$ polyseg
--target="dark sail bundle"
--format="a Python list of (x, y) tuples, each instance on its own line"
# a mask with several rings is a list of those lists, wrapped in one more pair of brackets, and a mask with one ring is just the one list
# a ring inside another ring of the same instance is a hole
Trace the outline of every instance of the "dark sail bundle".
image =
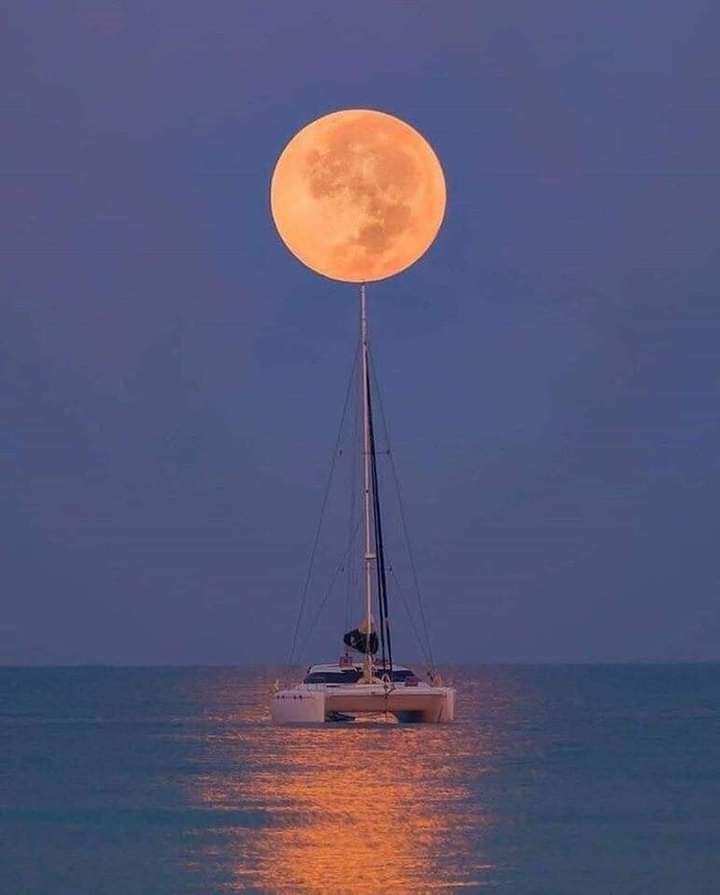
[(378, 638), (375, 631), (371, 630), (369, 635), (364, 631), (362, 631), (359, 627), (348, 632), (344, 636), (343, 641), (348, 647), (364, 654), (376, 655), (378, 648)]

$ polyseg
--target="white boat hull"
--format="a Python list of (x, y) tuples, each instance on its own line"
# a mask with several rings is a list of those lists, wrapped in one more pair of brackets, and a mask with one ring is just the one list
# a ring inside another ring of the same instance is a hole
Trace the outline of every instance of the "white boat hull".
[(323, 722), (336, 714), (353, 716), (365, 713), (391, 713), (403, 722), (442, 723), (454, 721), (455, 690), (447, 687), (409, 686), (385, 687), (373, 684), (367, 685), (356, 684), (349, 686), (316, 687), (300, 686), (275, 693), (271, 702), (271, 716), (274, 723), (314, 723)]

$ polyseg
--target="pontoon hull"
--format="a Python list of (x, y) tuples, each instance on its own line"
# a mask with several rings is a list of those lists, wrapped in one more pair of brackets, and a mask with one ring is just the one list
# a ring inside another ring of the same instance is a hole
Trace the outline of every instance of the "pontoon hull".
[(276, 692), (271, 702), (271, 716), (274, 723), (310, 723), (324, 722), (334, 713), (353, 715), (368, 713), (392, 713), (402, 722), (442, 723), (454, 720), (455, 690), (447, 687), (397, 687), (387, 690), (379, 686), (363, 686), (355, 685), (351, 687), (338, 687), (313, 689), (302, 687)]

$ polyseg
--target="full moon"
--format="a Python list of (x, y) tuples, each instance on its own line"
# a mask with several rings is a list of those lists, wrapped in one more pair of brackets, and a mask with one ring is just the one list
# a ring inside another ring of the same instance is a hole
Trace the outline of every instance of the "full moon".
[(276, 165), (271, 182), (271, 212), (280, 237), (291, 252), (311, 270), (333, 279), (356, 283), (380, 280), (401, 272), (420, 258), (432, 244), (442, 223), (447, 198), (442, 167), (430, 144), (414, 128), (396, 117), (374, 110), (355, 109), (338, 111), (315, 120), (298, 132), (286, 146)]

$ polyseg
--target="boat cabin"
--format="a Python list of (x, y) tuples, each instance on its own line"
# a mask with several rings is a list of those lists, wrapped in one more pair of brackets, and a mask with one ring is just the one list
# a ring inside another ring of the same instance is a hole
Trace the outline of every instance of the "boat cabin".
[[(322, 664), (309, 666), (303, 681), (304, 684), (345, 685), (358, 683), (362, 677), (363, 665), (355, 663), (349, 664), (344, 662), (340, 664)], [(393, 683), (401, 683), (417, 679), (413, 671), (405, 666), (394, 665), (391, 672), (386, 669), (385, 673)], [(376, 675), (379, 679), (383, 673), (381, 667), (376, 670)]]

